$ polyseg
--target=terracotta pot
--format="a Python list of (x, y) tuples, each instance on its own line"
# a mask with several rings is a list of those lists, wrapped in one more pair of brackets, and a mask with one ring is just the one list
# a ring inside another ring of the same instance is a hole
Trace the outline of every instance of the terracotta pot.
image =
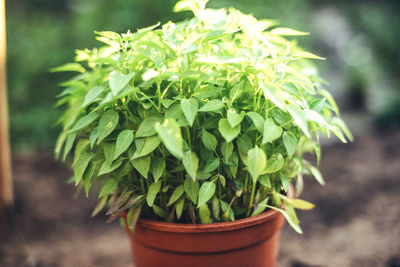
[(197, 267), (249, 266), (254, 267), (266, 266), (271, 267), (275, 266), (278, 251), (280, 230), (284, 222), (283, 216), (276, 211), (270, 210), (268, 212), (252, 217), (230, 222), (196, 225), (171, 223), (139, 219), (134, 235), (127, 229), (131, 241), (134, 265), (137, 267), (170, 266), (178, 267), (182, 266)]

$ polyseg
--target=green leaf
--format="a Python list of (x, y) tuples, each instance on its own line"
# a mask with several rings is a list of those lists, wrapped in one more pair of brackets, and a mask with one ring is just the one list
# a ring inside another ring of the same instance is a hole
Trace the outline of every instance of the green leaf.
[(98, 137), (98, 128), (96, 127), (97, 128), (93, 129), (90, 135), (89, 139), (90, 147), (93, 148), (94, 144), (95, 144)]
[(287, 151), (289, 157), (290, 159), (293, 155), (296, 149), (297, 145), (297, 140), (295, 136), (292, 132), (284, 132), (283, 137), (283, 139), (284, 145)]
[(211, 199), (215, 192), (216, 188), (216, 186), (214, 182), (209, 182), (207, 181), (202, 184), (199, 191), (199, 197), (197, 205), (198, 208), (204, 204), (209, 200)]
[(193, 180), (195, 180), (196, 179), (199, 162), (199, 160), (196, 154), (195, 153), (190, 151), (186, 151), (184, 154), (183, 159), (183, 164), (186, 170), (186, 171)]
[(210, 212), (209, 208), (207, 204), (203, 204), (203, 205), (199, 207), (199, 215), (201, 223), (204, 224), (210, 223)]
[(278, 195), (284, 200), (284, 201), (288, 203), (294, 208), (300, 209), (303, 210), (310, 210), (314, 208), (315, 206), (315, 205), (307, 201), (300, 199), (290, 198), (281, 194)]
[(150, 185), (147, 193), (146, 200), (149, 207), (152, 207), (154, 203), (154, 201), (157, 195), (160, 191), (162, 183), (162, 180), (159, 180), (159, 181)]
[(264, 127), (262, 143), (263, 144), (274, 141), (282, 135), (282, 128), (276, 125), (272, 119), (266, 119), (264, 123)]
[(126, 203), (131, 195), (132, 195), (133, 191), (127, 191), (123, 193), (117, 198), (118, 199), (114, 201), (111, 206), (106, 213), (106, 215), (110, 215), (114, 213)]
[(122, 163), (124, 161), (120, 160), (113, 163), (106, 161), (104, 161), (98, 173), (98, 176), (100, 176), (111, 172), (118, 168)]
[(221, 208), (222, 211), (224, 212), (222, 216), (223, 221), (227, 221), (229, 220), (233, 221), (235, 220), (234, 213), (229, 204), (222, 200), (220, 200)]
[(82, 152), (84, 153), (80, 154), (74, 165), (74, 173), (75, 185), (78, 185), (81, 181), (84, 173), (94, 155), (95, 154), (93, 154), (89, 152)]
[(270, 34), (274, 35), (291, 36), (308, 35), (310, 34), (308, 32), (304, 32), (295, 30), (288, 28), (276, 28), (272, 30), (271, 30)]
[(97, 119), (99, 115), (98, 113), (94, 112), (86, 115), (80, 119), (79, 120), (69, 132), (69, 133), (77, 131), (87, 126)]
[(220, 162), (219, 158), (213, 158), (215, 159), (210, 159), (208, 160), (203, 168), (203, 172), (208, 173), (210, 173), (218, 168), (220, 164)]
[(154, 127), (156, 123), (161, 123), (163, 120), (164, 119), (160, 116), (149, 116), (144, 119), (140, 125), (136, 133), (136, 137), (146, 137), (155, 135), (157, 133)]
[(201, 11), (205, 9), (205, 6), (208, 1), (209, 0), (181, 0), (176, 3), (173, 9), (174, 12), (191, 11), (196, 15), (197, 14)]
[(118, 185), (118, 182), (114, 179), (108, 179), (103, 185), (101, 189), (99, 194), (99, 198), (103, 198), (102, 197), (107, 195), (114, 194), (114, 192)]
[(265, 174), (261, 175), (258, 179), (258, 182), (263, 185), (270, 188), (271, 186), (270, 176)]
[(202, 85), (194, 91), (192, 95), (192, 96), (197, 98), (200, 99), (208, 99), (212, 98), (217, 95), (224, 90), (224, 88), (220, 88), (210, 85)]
[(235, 127), (241, 123), (244, 118), (245, 114), (246, 113), (242, 111), (240, 114), (237, 114), (235, 109), (231, 108), (227, 110), (227, 118), (230, 125), (230, 126), (234, 128)]
[(321, 155), (321, 148), (319, 144), (313, 143), (313, 146), (317, 160), (317, 165), (321, 164), (320, 163)]
[(221, 145), (221, 152), (224, 158), (224, 162), (227, 163), (232, 154), (234, 147), (232, 143), (223, 142)]
[(302, 58), (306, 58), (315, 59), (325, 60), (326, 58), (321, 57), (309, 52), (303, 51), (299, 51), (294, 54), (294, 57)]
[(239, 158), (238, 159), (238, 154), (237, 152), (233, 152), (228, 162), (227, 161), (227, 165), (229, 165), (229, 169), (233, 178), (235, 178), (237, 173)]
[(54, 153), (55, 151), (55, 158), (58, 159), (60, 155), (62, 147), (63, 147), (65, 140), (66, 139), (68, 134), (67, 130), (63, 130), (58, 137), (56, 143)]
[(319, 184), (324, 185), (325, 185), (325, 182), (321, 173), (318, 169), (313, 166), (311, 166), (310, 164), (309, 169), (311, 172), (311, 173), (318, 182)]
[(248, 152), (253, 146), (251, 138), (247, 135), (241, 135), (237, 140), (237, 144), (239, 149), (244, 153), (247, 154)]
[(144, 81), (149, 81), (159, 76), (160, 74), (160, 72), (155, 70), (156, 69), (151, 68), (149, 69), (147, 69), (142, 75), (143, 82)]
[(183, 157), (183, 141), (180, 128), (177, 122), (173, 119), (166, 119), (163, 124), (157, 123), (155, 124), (155, 128), (162, 141), (170, 153), (177, 158), (182, 159)]
[(284, 165), (284, 160), (283, 156), (279, 153), (275, 153), (269, 158), (268, 159), (268, 163), (264, 172), (262, 173), (265, 174), (274, 173), (280, 170), (281, 170)]
[(266, 165), (267, 161), (266, 156), (264, 151), (257, 146), (248, 151), (247, 155), (248, 157), (248, 170), (253, 180), (253, 183), (256, 183), (258, 178), (262, 173)]
[(306, 116), (303, 110), (296, 106), (291, 104), (287, 104), (286, 107), (288, 111), (293, 118), (295, 122), (300, 128), (306, 136), (310, 138), (310, 132), (309, 132), (307, 123)]
[(105, 37), (108, 39), (114, 40), (118, 40), (122, 37), (119, 34), (111, 31), (95, 31), (95, 34)]
[(82, 103), (82, 107), (88, 106), (87, 105), (92, 103), (94, 99), (98, 96), (104, 91), (106, 87), (104, 86), (96, 86), (92, 88), (91, 88), (87, 94), (85, 98), (83, 105)]
[(83, 67), (78, 63), (68, 63), (61, 66), (57, 67), (51, 69), (52, 72), (65, 72), (69, 71), (74, 72), (80, 72), (82, 73), (86, 71), (84, 67)]
[[(180, 104), (172, 104), (165, 112), (165, 119), (171, 118), (172, 119), (179, 120), (180, 118), (184, 118), (183, 112)], [(183, 120), (187, 121), (186, 119)]]
[(120, 91), (127, 85), (128, 85), (129, 81), (134, 77), (135, 73), (133, 72), (132, 72), (128, 74), (124, 74), (118, 71), (113, 71), (110, 75), (109, 80), (109, 84), (113, 95), (116, 96), (117, 96)]
[(157, 182), (160, 177), (161, 177), (165, 170), (166, 165), (165, 160), (166, 159), (161, 158), (157, 158), (153, 160), (152, 161), (151, 166), (151, 170), (150, 170), (153, 176), (154, 181)]
[(223, 118), (219, 120), (218, 127), (219, 131), (224, 138), (228, 143), (234, 140), (239, 134), (241, 129), (240, 125), (239, 125), (235, 127), (231, 127), (231, 126), (226, 118)]
[(128, 129), (123, 131), (118, 135), (116, 142), (116, 145), (113, 157), (114, 160), (118, 158), (121, 154), (127, 150), (132, 143), (134, 138), (133, 131)]
[(335, 117), (334, 119), (333, 117), (332, 123), (336, 125), (341, 129), (348, 139), (352, 142), (354, 139), (353, 135), (352, 134), (343, 120), (337, 117)]
[(142, 204), (140, 205), (138, 205), (138, 206), (131, 209), (132, 211), (129, 221), (127, 221), (129, 229), (133, 232), (134, 232), (136, 225), (141, 213), (142, 208)]
[(98, 203), (92, 213), (91, 216), (92, 217), (96, 216), (106, 205), (108, 201), (109, 197), (108, 196), (104, 196)]
[(269, 201), (269, 197), (266, 198), (257, 204), (256, 208), (254, 210), (251, 214), (251, 216), (255, 216), (261, 214), (266, 208), (266, 206), (265, 206), (268, 202)]
[(184, 189), (190, 200), (195, 204), (197, 203), (197, 201), (199, 190), (199, 183), (196, 181), (194, 181), (190, 178), (186, 178), (184, 182)]
[(94, 165), (89, 163), (89, 165), (84, 174), (82, 178), (83, 184), (85, 191), (86, 197), (88, 197), (90, 188), (91, 188), (92, 184), (91, 182), (96, 168), (95, 167)]
[(203, 128), (202, 131), (202, 141), (204, 145), (208, 150), (215, 151), (217, 146), (217, 141), (216, 137), (207, 131)]
[(212, 202), (212, 206), (213, 216), (216, 220), (217, 219), (219, 218), (220, 210), (220, 203), (217, 197), (217, 196), (214, 195)]
[(280, 173), (280, 177), (282, 185), (284, 191), (287, 192), (290, 185), (290, 178), (282, 172)]
[(102, 141), (110, 134), (111, 134), (118, 124), (119, 118), (118, 112), (112, 109), (109, 109), (104, 113), (99, 122), (98, 133), (99, 131), (99, 136), (97, 140), (97, 144), (98, 144)]
[(325, 97), (329, 104), (330, 104), (337, 115), (340, 115), (340, 112), (338, 107), (332, 95), (327, 91), (323, 89), (321, 90), (319, 90), (319, 94), (320, 94), (324, 97)]
[(169, 206), (175, 203), (184, 193), (184, 187), (185, 186), (181, 185), (177, 187), (173, 192), (168, 202), (167, 206)]
[(181, 106), (183, 113), (189, 124), (192, 128), (195, 119), (197, 115), (198, 111), (198, 104), (196, 99), (192, 98), (190, 99), (182, 99), (181, 102)]
[(121, 208), (120, 206), (120, 210), (123, 210), (130, 209), (130, 208), (142, 203), (143, 203), (144, 199), (144, 195), (133, 195)]
[[(267, 207), (275, 210), (279, 212), (284, 215), (289, 224), (297, 233), (302, 234), (302, 231), (299, 225), (299, 223), (297, 217), (296, 218), (295, 214), (291, 213), (290, 214), (285, 210), (280, 209), (273, 206), (268, 205), (264, 205)], [(288, 208), (288, 205), (286, 205), (286, 209)]]
[(151, 137), (146, 137), (143, 146), (137, 149), (133, 155), (132, 159), (136, 159), (147, 155), (154, 151), (160, 144), (161, 143), (161, 139), (157, 136), (153, 136)]
[(263, 133), (264, 125), (264, 118), (259, 114), (255, 112), (248, 112), (246, 115), (250, 117), (252, 119), (253, 123), (257, 130), (261, 133)]
[(113, 157), (115, 149), (115, 143), (111, 142), (105, 142), (103, 145), (103, 151), (105, 159), (106, 162), (111, 164), (113, 160)]
[(182, 215), (183, 207), (184, 207), (185, 197), (181, 197), (176, 204), (175, 209), (176, 207), (176, 215), (177, 219), (180, 219)]
[(225, 177), (219, 174), (217, 176), (219, 181), (223, 188), (224, 187), (226, 186), (226, 181)]
[(68, 135), (65, 145), (63, 153), (63, 157), (62, 160), (65, 161), (66, 159), (66, 158), (71, 150), (73, 145), (76, 138), (76, 133), (70, 133), (72, 134), (68, 134)]
[(214, 111), (214, 112), (219, 110), (225, 107), (222, 101), (217, 99), (214, 99), (204, 105), (199, 109), (199, 112), (209, 112)]
[(87, 139), (80, 139), (76, 145), (75, 148), (74, 153), (74, 157), (73, 166), (75, 166), (77, 162), (83, 153), (88, 151), (89, 140)]
[(285, 106), (285, 99), (283, 96), (283, 94), (279, 87), (272, 85), (267, 85), (263, 83), (260, 80), (259, 86), (262, 88), (266, 99), (271, 101), (274, 104), (280, 109), (284, 111), (286, 111)]
[(243, 91), (243, 87), (244, 83), (245, 82), (241, 81), (232, 88), (231, 89), (229, 95), (229, 97), (231, 100), (233, 102), (242, 95)]
[(131, 161), (134, 168), (143, 176), (147, 179), (148, 175), (148, 172), (150, 168), (150, 156), (147, 156), (143, 157), (137, 158)]
[(305, 110), (305, 115), (307, 120), (313, 121), (325, 127), (329, 128), (330, 126), (323, 116), (317, 112), (313, 110)]
[(152, 207), (155, 214), (162, 218), (166, 218), (168, 215), (168, 214), (165, 210), (158, 206), (156, 205), (154, 203)]

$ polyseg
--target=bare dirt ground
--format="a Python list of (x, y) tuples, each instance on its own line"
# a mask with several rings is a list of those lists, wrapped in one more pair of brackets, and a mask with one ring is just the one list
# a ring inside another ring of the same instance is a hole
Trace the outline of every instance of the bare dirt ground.
[[(301, 197), (317, 204), (315, 210), (298, 213), (305, 233), (300, 236), (286, 225), (282, 232), (281, 249), (278, 266), (290, 267), (323, 266), (373, 266), (396, 267), (400, 266), (400, 131), (390, 133), (360, 137), (351, 145), (333, 145), (325, 147), (321, 167), (328, 184), (323, 188), (310, 178), (306, 179), (305, 191)], [(122, 228), (116, 223), (106, 225), (102, 216), (91, 219), (90, 214), (96, 199), (87, 200), (83, 197), (73, 200), (74, 187), (65, 183), (71, 174), (66, 167), (54, 162), (51, 156), (45, 153), (29, 155), (15, 155), (13, 162), (15, 183), (16, 203), (14, 211), (10, 215), (10, 224), (5, 232), (0, 234), (0, 266), (8, 267), (31, 266), (41, 267), (102, 266), (131, 266), (130, 249), (128, 240)]]

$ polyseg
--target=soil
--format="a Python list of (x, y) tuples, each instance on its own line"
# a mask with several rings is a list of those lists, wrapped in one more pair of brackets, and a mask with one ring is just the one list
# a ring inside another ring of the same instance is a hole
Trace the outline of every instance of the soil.
[[(281, 249), (278, 266), (298, 267), (315, 266), (373, 266), (396, 267), (400, 265), (400, 130), (395, 132), (358, 137), (354, 143), (345, 145), (337, 144), (324, 147), (321, 169), (328, 184), (323, 188), (310, 177), (306, 177), (305, 188), (302, 198), (315, 203), (317, 207), (311, 211), (298, 212), (304, 234), (299, 235), (286, 225), (283, 230), (281, 240)], [(122, 228), (115, 222), (105, 225), (106, 218), (102, 215), (90, 219), (90, 214), (96, 202), (95, 197), (88, 200), (83, 196), (74, 199), (74, 187), (64, 182), (72, 175), (68, 168), (54, 161), (49, 153), (37, 153), (28, 155), (15, 155), (13, 160), (15, 195), (15, 207), (9, 216), (9, 223), (5, 231), (0, 234), (0, 265), (5, 267), (34, 266), (68, 267), (73, 266), (131, 266), (129, 241)]]

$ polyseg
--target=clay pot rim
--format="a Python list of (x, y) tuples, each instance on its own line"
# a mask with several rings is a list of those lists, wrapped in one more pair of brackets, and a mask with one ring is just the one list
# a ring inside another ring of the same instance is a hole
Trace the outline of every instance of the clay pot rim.
[(187, 233), (193, 233), (216, 232), (223, 232), (232, 231), (240, 229), (252, 227), (252, 226), (264, 223), (273, 219), (280, 215), (278, 211), (272, 209), (258, 215), (237, 220), (228, 222), (224, 222), (204, 224), (193, 224), (175, 223), (158, 221), (140, 218), (138, 222), (141, 227), (152, 230), (162, 232)]

